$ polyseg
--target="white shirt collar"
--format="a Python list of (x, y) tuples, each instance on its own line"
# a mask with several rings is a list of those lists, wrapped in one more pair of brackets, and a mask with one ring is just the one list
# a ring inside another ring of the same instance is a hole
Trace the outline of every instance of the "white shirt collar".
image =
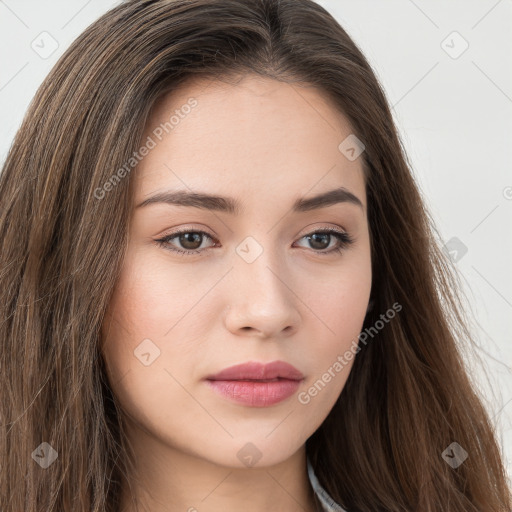
[(307, 459), (307, 467), (309, 479), (314, 491), (318, 498), (323, 508), (324, 512), (348, 512), (334, 501), (324, 488), (320, 484), (314, 472), (313, 467), (310, 462), (308, 457)]

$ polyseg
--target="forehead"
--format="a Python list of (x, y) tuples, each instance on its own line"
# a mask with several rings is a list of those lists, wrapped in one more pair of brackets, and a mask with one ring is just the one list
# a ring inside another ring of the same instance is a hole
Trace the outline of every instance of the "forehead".
[(144, 141), (151, 139), (152, 148), (136, 167), (136, 200), (138, 204), (150, 194), (169, 189), (209, 191), (220, 195), (247, 196), (253, 199), (257, 196), (271, 200), (288, 196), (305, 195), (310, 189), (312, 194), (336, 187), (343, 186), (357, 195), (365, 205), (365, 189), (361, 158), (351, 161), (340, 150), (338, 145), (353, 133), (349, 121), (324, 93), (311, 86), (291, 84), (257, 76), (249, 75), (234, 83), (208, 79), (190, 81), (162, 97), (155, 105), (146, 125)]

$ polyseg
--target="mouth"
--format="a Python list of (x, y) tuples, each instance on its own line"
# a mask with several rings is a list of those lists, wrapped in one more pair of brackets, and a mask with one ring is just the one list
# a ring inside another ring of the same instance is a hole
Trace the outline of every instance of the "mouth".
[(205, 380), (209, 387), (218, 394), (232, 402), (251, 407), (266, 407), (277, 404), (287, 399), (296, 392), (304, 378), (301, 372), (291, 365), (282, 361), (277, 361), (266, 364), (251, 362), (229, 367), (214, 375), (209, 376)]

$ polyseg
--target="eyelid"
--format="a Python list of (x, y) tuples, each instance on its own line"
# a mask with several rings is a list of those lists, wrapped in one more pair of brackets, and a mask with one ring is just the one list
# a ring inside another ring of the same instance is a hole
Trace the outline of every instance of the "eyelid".
[(342, 234), (347, 234), (348, 236), (348, 231), (342, 227), (337, 225), (327, 225), (319, 226), (319, 227), (314, 224), (312, 228), (311, 225), (307, 226), (306, 230), (302, 235), (298, 235), (299, 238), (315, 233), (319, 231), (327, 231), (329, 230), (338, 232)]

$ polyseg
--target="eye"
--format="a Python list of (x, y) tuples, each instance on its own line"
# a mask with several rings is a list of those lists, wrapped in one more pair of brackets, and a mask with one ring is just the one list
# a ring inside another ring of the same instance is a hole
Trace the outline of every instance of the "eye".
[[(319, 254), (324, 255), (342, 251), (349, 247), (354, 241), (352, 237), (346, 232), (331, 228), (316, 231), (302, 237), (302, 239), (307, 239), (308, 243), (310, 243), (313, 248), (323, 250), (321, 251), (315, 251)], [(338, 244), (326, 251), (325, 249), (328, 248), (334, 236)]]
[[(214, 240), (214, 238), (205, 231), (186, 229), (174, 232), (162, 238), (154, 241), (167, 250), (183, 255), (200, 254), (212, 248), (212, 246), (201, 248), (202, 242), (206, 239)], [(331, 228), (327, 228), (322, 230), (314, 231), (304, 236), (299, 240), (306, 239), (317, 254), (325, 255), (342, 251), (350, 246), (354, 241), (352, 237), (346, 232)], [(329, 248), (333, 239), (338, 243), (333, 247)], [(174, 246), (176, 242), (172, 243), (175, 238), (182, 248)]]
[[(209, 234), (203, 231), (197, 231), (184, 229), (170, 234), (155, 241), (166, 249), (183, 255), (192, 254), (197, 254), (203, 252), (211, 247), (199, 249), (202, 244), (202, 238), (214, 239)], [(170, 241), (178, 238), (178, 242), (183, 246), (185, 250), (170, 246)]]

